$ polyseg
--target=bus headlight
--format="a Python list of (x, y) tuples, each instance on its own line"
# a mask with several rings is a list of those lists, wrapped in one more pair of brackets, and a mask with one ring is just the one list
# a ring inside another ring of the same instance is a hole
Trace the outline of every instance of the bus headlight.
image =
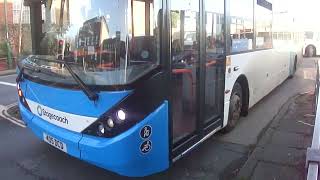
[(105, 133), (105, 127), (103, 123), (99, 123), (98, 126), (98, 130), (97, 134), (100, 136), (103, 136)]
[(108, 117), (110, 118), (107, 118), (107, 120), (98, 121), (95, 127), (97, 128), (92, 129), (96, 132), (93, 134), (95, 134), (100, 137), (104, 137), (109, 135), (112, 130), (112, 129), (115, 125), (115, 124), (112, 118)]
[[(117, 104), (112, 107), (105, 112), (94, 122), (81, 132), (81, 133), (92, 136), (96, 136), (100, 137), (111, 138), (117, 136), (133, 127), (138, 123), (142, 121), (162, 104), (164, 100), (162, 95), (154, 94), (154, 86), (150, 84), (150, 89), (148, 88), (140, 87), (131, 93)], [(152, 93), (145, 92), (145, 90), (152, 91)], [(149, 97), (147, 98), (140, 99), (143, 97)], [(101, 122), (104, 126), (100, 125)], [(157, 85), (160, 83), (156, 83)]]
[(124, 110), (121, 109), (117, 111), (117, 116), (120, 121), (124, 121), (126, 118), (126, 112), (125, 114)]
[(109, 128), (113, 128), (114, 126), (114, 121), (110, 118), (108, 118), (107, 123), (107, 124)]
[(134, 114), (129, 117), (128, 114), (128, 110), (124, 110), (123, 108), (118, 108), (111, 111), (107, 112), (104, 114), (95, 122), (83, 131), (82, 133), (95, 136), (101, 137), (105, 137), (110, 138), (115, 136), (128, 129), (134, 125), (139, 120), (133, 119), (135, 116)]

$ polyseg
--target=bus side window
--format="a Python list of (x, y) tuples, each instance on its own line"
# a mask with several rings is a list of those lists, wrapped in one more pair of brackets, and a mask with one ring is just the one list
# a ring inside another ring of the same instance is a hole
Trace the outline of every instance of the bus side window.
[[(253, 1), (251, 0), (245, 0), (241, 1), (237, 0), (231, 0), (230, 5), (230, 14), (232, 18), (231, 17), (230, 30), (232, 43), (231, 46), (231, 52), (235, 53), (236, 52), (242, 52), (250, 50), (252, 50), (253, 46)], [(243, 10), (243, 9), (245, 9), (245, 14)]]

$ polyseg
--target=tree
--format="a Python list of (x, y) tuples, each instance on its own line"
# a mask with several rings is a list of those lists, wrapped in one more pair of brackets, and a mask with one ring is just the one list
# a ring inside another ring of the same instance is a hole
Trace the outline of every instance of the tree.
[(7, 55), (7, 49), (8, 51), (6, 43), (0, 43), (0, 58), (6, 57)]

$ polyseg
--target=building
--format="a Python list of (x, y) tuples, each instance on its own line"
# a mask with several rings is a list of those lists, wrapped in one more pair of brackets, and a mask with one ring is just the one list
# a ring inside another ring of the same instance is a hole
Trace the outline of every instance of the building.
[(13, 6), (12, 10), (13, 18), (13, 23), (15, 24), (19, 24), (20, 22), (20, 18), (21, 8), (22, 10), (22, 16), (21, 23), (24, 24), (30, 24), (30, 7), (26, 6), (23, 6), (23, 0), (13, 0)]
[[(9, 24), (13, 24), (13, 0), (7, 0), (7, 23)], [(4, 8), (5, 8), (4, 4), (4, 0), (0, 0), (0, 25), (5, 25), (5, 13)]]
[[(23, 54), (27, 54), (31, 52), (31, 37), (30, 14), (30, 8), (23, 5), (23, 0), (6, 0), (7, 12), (7, 24), (9, 40), (9, 44), (11, 45), (11, 52), (14, 57), (19, 56), (19, 52)], [(0, 45), (6, 43), (6, 38), (5, 19), (6, 15), (4, 6), (5, 0), (0, 0)], [(20, 18), (21, 19), (21, 27), (20, 24)], [(22, 19), (19, 16), (22, 15)], [(20, 13), (22, 9), (22, 13)]]

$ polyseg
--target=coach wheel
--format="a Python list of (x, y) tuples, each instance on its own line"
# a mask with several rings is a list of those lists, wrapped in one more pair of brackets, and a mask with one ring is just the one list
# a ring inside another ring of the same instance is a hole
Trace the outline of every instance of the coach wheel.
[(242, 89), (241, 85), (237, 82), (236, 82), (233, 88), (232, 93), (230, 99), (229, 111), (228, 122), (227, 126), (225, 127), (223, 131), (226, 133), (226, 132), (230, 132), (236, 125), (239, 119), (240, 119), (242, 106), (243, 105), (242, 102), (243, 97), (242, 94)]

